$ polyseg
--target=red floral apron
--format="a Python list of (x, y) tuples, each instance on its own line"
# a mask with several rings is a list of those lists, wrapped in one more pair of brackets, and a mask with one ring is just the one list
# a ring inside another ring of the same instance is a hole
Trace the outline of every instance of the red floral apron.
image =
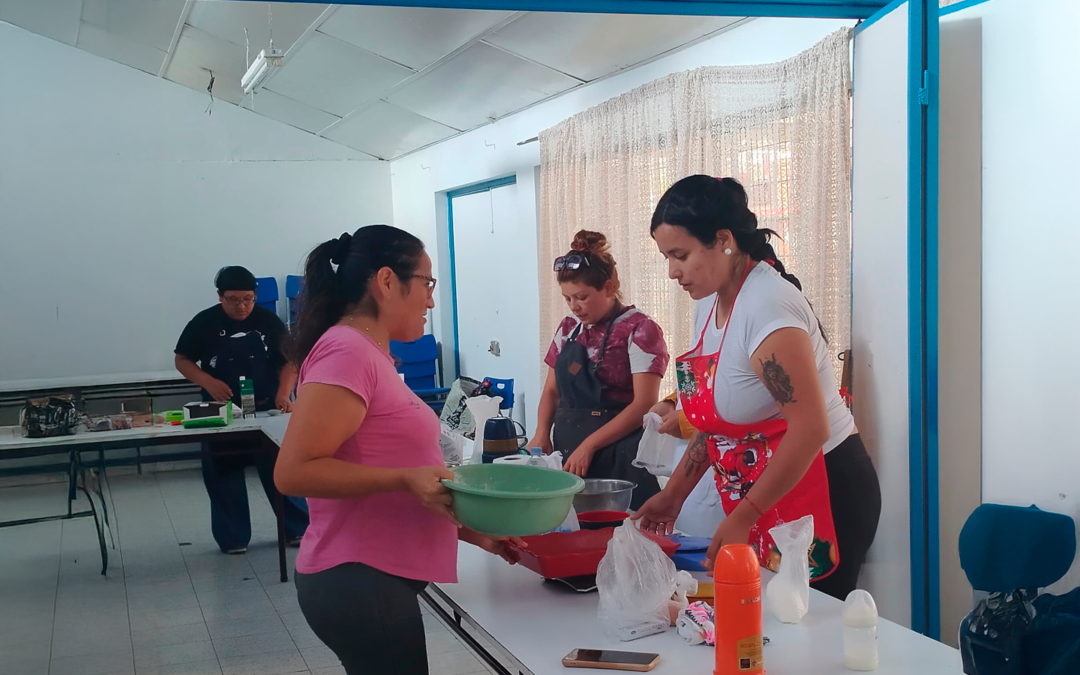
[[(731, 320), (729, 316), (718, 351), (712, 354), (702, 354), (707, 323), (695, 347), (676, 360), (679, 394), (685, 416), (699, 432), (707, 435), (709, 454), (725, 514), (731, 514), (764, 471), (787, 431), (786, 420), (778, 419), (743, 425), (730, 423), (721, 418), (716, 408), (714, 393), (717, 366)], [(809, 552), (811, 576), (815, 580), (829, 575), (840, 561), (831, 509), (828, 482), (823, 453), (819, 452), (813, 463), (799, 483), (772, 508), (759, 518), (751, 529), (749, 542), (757, 551), (761, 565), (773, 571), (778, 571), (781, 555), (768, 532), (772, 527), (812, 514), (814, 519), (814, 539)], [(748, 267), (740, 285), (740, 291), (752, 267)], [(715, 304), (708, 321), (715, 321)]]

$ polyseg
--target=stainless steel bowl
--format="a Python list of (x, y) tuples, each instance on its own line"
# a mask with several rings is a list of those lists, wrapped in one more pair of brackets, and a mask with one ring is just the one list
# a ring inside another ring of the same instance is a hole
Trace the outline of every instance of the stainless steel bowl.
[(632, 493), (636, 485), (628, 481), (609, 479), (585, 479), (585, 489), (574, 497), (573, 507), (577, 513), (596, 511), (621, 511), (628, 512), (631, 503)]

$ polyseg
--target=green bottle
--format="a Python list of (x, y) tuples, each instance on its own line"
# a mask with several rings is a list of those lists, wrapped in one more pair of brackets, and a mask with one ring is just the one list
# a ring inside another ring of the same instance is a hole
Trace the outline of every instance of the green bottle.
[(249, 415), (254, 416), (256, 411), (255, 394), (255, 390), (253, 380), (240, 376), (241, 405), (243, 416), (246, 417)]

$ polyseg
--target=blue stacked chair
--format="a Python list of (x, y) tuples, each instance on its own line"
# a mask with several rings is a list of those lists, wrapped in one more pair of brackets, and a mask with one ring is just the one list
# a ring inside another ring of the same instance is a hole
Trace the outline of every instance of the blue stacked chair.
[(259, 307), (267, 309), (277, 315), (277, 302), (279, 298), (279, 292), (277, 280), (273, 277), (257, 278), (256, 303)]
[(501, 379), (486, 377), (483, 381), (484, 385), (490, 390), (490, 395), (494, 397), (502, 397), (502, 402), (500, 405), (500, 410), (513, 410), (514, 402), (514, 379)]
[(404, 376), (404, 381), (420, 398), (437, 412), (444, 408), (446, 396), (451, 389), (439, 386), (439, 347), (433, 335), (428, 334), (418, 340), (410, 342), (391, 341), (390, 350), (396, 361), (398, 372)]
[(295, 275), (287, 275), (286, 280), (285, 289), (287, 301), (288, 325), (292, 326), (296, 324), (300, 305), (299, 299), (302, 291), (303, 283), (303, 277)]

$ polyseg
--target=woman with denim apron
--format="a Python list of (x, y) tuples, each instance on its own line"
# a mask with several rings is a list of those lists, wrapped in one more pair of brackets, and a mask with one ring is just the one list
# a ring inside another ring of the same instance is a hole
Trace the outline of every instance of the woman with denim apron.
[(561, 322), (544, 362), (551, 368), (538, 407), (536, 433), (529, 446), (543, 448), (546, 453), (557, 452), (564, 457), (564, 469), (583, 477), (626, 480), (636, 484), (630, 507), (634, 510), (659, 491), (657, 479), (645, 470), (631, 466), (642, 434), (642, 417), (658, 400), (659, 386), (670, 357), (660, 327), (640, 310), (622, 303), (617, 272), (604, 235), (583, 230), (576, 235), (570, 252), (557, 258), (553, 266), (563, 294), (572, 313)]
[(744, 189), (735, 179), (693, 175), (676, 183), (659, 201), (651, 223), (652, 236), (668, 262), (670, 275), (696, 301), (715, 295), (693, 349), (676, 359), (680, 402), (687, 418), (697, 432), (666, 489), (636, 513), (647, 531), (669, 532), (689, 492), (711, 466), (726, 516), (718, 527), (705, 561), (708, 569), (722, 545), (749, 542), (756, 550), (762, 565), (776, 571), (781, 557), (768, 531), (774, 526), (812, 514), (815, 534), (809, 554), (812, 581), (817, 589), (842, 599), (857, 586), (859, 572), (876, 531), (881, 505), (878, 477), (856, 430), (854, 421), (838, 389), (827, 339), (796, 278), (787, 273), (770, 244), (771, 230), (759, 229)]

